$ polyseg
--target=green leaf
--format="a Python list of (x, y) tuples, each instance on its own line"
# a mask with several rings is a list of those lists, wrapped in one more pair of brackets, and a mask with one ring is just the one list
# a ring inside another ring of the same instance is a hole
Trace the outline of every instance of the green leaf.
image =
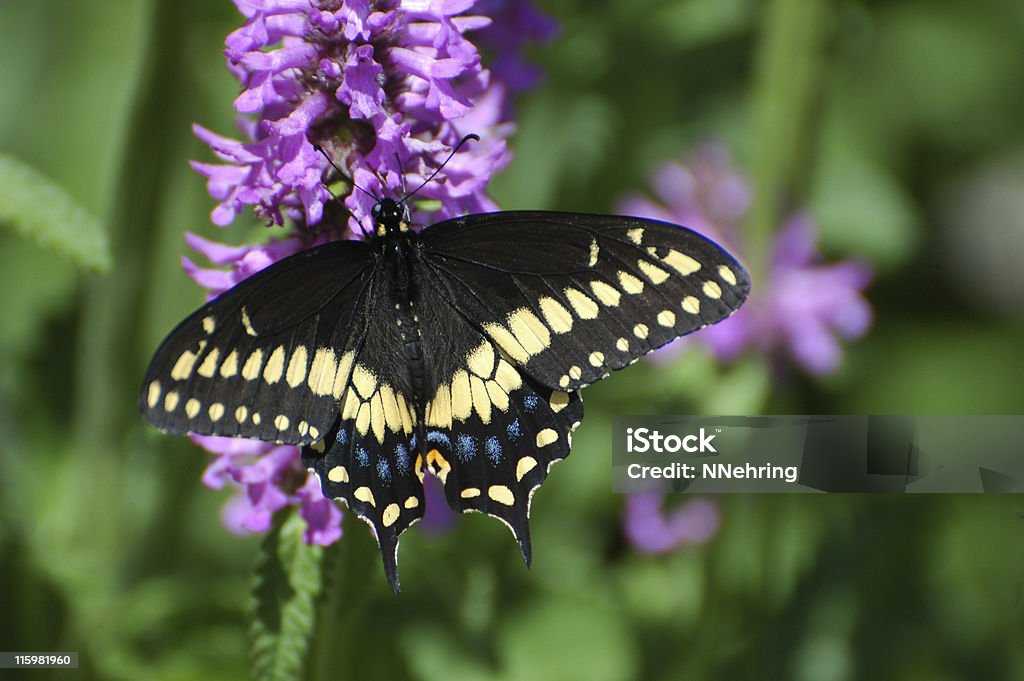
[(28, 165), (8, 155), (0, 154), (0, 223), (8, 225), (23, 236), (33, 239), (42, 246), (72, 258), (78, 264), (101, 272), (109, 269), (112, 257), (107, 236), (99, 220), (74, 200), (62, 189)]
[(303, 540), (303, 521), (297, 512), (289, 512), (283, 521), (277, 520), (263, 542), (256, 574), (251, 615), (252, 665), (253, 678), (259, 681), (290, 681), (300, 677), (310, 649), (312, 631), (315, 621), (315, 603), (322, 589), (321, 563), (324, 553), (322, 547), (306, 545)]

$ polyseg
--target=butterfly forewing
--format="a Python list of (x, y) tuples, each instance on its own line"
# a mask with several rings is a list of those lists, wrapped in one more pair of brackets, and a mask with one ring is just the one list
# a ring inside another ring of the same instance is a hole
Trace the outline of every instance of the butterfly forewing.
[(690, 230), (666, 223), (635, 218), (567, 213), (507, 212), (469, 216), (438, 224), (423, 233), (426, 266), (435, 272), (444, 296), (532, 377), (548, 387), (571, 391), (586, 386), (671, 340), (726, 318), (740, 306), (749, 291), (749, 279), (743, 268), (719, 246)]
[(344, 391), (365, 315), (368, 274), (374, 258), (368, 244), (344, 240), (296, 254), (252, 276), (199, 309), (170, 333), (153, 357), (138, 400), (143, 417), (164, 431), (240, 437), (295, 444), (317, 441), (335, 422), (340, 394)]

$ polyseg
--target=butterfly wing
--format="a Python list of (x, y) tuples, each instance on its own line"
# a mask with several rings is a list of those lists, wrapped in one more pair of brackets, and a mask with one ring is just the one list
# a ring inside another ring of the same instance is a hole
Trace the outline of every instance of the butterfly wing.
[(338, 241), (297, 253), (251, 276), (189, 316), (168, 335), (151, 361), (138, 402), (145, 420), (167, 432), (243, 437), (288, 444), (310, 443), (322, 438), (337, 420), (338, 401), (347, 387), (368, 306), (367, 295), (374, 277), (374, 255), (364, 242)]
[(504, 212), (461, 217), (431, 226), (422, 235), (425, 262), (443, 284), (445, 296), (483, 331), (505, 354), (535, 380), (549, 388), (574, 392), (674, 339), (721, 320), (733, 313), (746, 298), (750, 284), (746, 271), (717, 244), (688, 229), (663, 222), (630, 217), (548, 212)]

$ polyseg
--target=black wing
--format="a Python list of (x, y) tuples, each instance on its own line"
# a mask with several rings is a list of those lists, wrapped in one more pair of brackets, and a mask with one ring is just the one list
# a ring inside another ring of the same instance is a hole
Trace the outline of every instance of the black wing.
[(439, 223), (422, 232), (424, 262), (444, 284), (444, 296), (531, 377), (548, 388), (574, 391), (599, 379), (676, 338), (726, 318), (742, 305), (751, 285), (746, 271), (720, 246), (691, 230), (664, 222), (628, 217), (549, 212), (503, 212), (468, 216)]
[(322, 438), (336, 421), (339, 401), (347, 388), (360, 343), (375, 260), (370, 247), (364, 242), (338, 241), (295, 254), (250, 277), (193, 313), (168, 335), (152, 359), (141, 390), (139, 406), (144, 418), (156, 427), (169, 432), (241, 437), (291, 444), (312, 443)]

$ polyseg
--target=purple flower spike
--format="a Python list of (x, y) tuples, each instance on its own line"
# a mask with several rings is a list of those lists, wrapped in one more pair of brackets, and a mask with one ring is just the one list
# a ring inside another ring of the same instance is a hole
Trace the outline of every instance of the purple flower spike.
[(694, 499), (666, 513), (664, 507), (665, 495), (654, 493), (634, 493), (626, 496), (624, 518), (624, 532), (631, 545), (640, 552), (650, 554), (664, 554), (684, 546), (704, 543), (716, 534), (720, 523), (720, 514), (714, 502), (701, 498)]
[[(220, 161), (216, 163), (193, 162), (193, 168), (207, 179), (208, 192), (218, 203), (210, 216), (214, 225), (227, 226), (248, 206), (269, 223), (291, 227), (287, 234), (260, 245), (228, 246), (187, 233), (187, 245), (215, 267), (205, 267), (183, 257), (182, 267), (212, 298), (282, 258), (328, 240), (359, 235), (369, 225), (374, 198), (350, 189), (353, 181), (376, 198), (399, 197), (428, 178), (464, 134), (475, 133), (482, 137), (451, 160), (444, 172), (417, 194), (440, 205), (431, 216), (411, 206), (416, 224), (497, 208), (485, 192), (489, 178), (511, 160), (505, 138), (512, 132), (506, 93), (524, 88), (526, 67), (515, 54), (527, 40), (551, 36), (555, 25), (523, 0), (244, 0), (234, 0), (246, 23), (227, 37), (225, 57), (243, 89), (234, 101), (242, 142), (195, 125), (194, 131)], [(210, 488), (234, 487), (239, 491), (224, 508), (223, 522), (234, 533), (262, 532), (270, 526), (273, 513), (290, 506), (298, 508), (307, 525), (305, 541), (326, 546), (341, 537), (341, 513), (302, 468), (297, 448), (234, 439), (193, 436), (193, 440), (215, 455), (202, 480)], [(332, 195), (324, 180), (347, 182), (341, 193), (351, 217), (346, 225), (322, 218)], [(473, 34), (484, 38), (500, 70), (489, 72), (472, 40)], [(314, 145), (321, 145), (344, 172), (340, 179)], [(506, 32), (493, 30), (492, 18), (508, 20)], [(451, 517), (427, 518), (439, 528), (451, 523)], [(428, 505), (428, 516), (437, 514), (436, 496)]]
[[(854, 261), (823, 263), (817, 249), (817, 233), (813, 221), (805, 214), (788, 218), (779, 231), (762, 278), (754, 283), (750, 298), (736, 314), (690, 338), (674, 342), (650, 356), (653, 361), (670, 361), (690, 343), (705, 344), (720, 362), (732, 360), (752, 349), (771, 357), (784, 350), (803, 370), (818, 376), (834, 372), (842, 361), (842, 349), (838, 339), (856, 340), (868, 332), (872, 319), (872, 309), (862, 294), (872, 279), (872, 269), (865, 263)], [(719, 146), (702, 147), (690, 164), (668, 163), (659, 168), (652, 183), (660, 203), (641, 196), (629, 196), (618, 207), (624, 212), (682, 224), (722, 244), (741, 259), (744, 254), (740, 225), (749, 207), (753, 193), (749, 181), (733, 167), (727, 151)]]

